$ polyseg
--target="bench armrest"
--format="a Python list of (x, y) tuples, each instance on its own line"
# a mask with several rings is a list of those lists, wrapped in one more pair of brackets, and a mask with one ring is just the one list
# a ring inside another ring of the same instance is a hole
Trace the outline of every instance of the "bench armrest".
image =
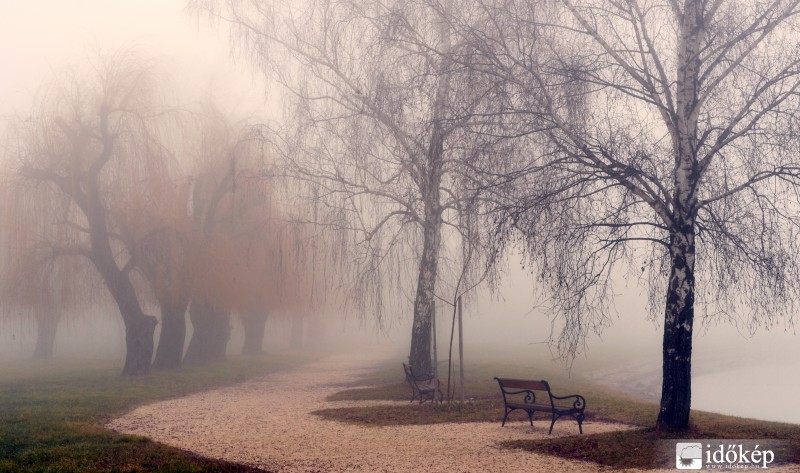
[[(536, 404), (536, 394), (533, 390), (523, 389), (512, 389), (501, 387), (501, 390), (504, 398), (507, 402), (506, 396), (514, 396), (510, 400), (518, 403), (520, 399), (523, 404)], [(525, 396), (521, 398), (522, 394)]]
[(556, 396), (551, 393), (551, 398), (559, 400), (565, 400), (574, 399), (572, 407), (577, 410), (582, 411), (585, 409), (586, 403), (585, 399), (583, 396), (575, 394), (571, 395), (563, 396)]

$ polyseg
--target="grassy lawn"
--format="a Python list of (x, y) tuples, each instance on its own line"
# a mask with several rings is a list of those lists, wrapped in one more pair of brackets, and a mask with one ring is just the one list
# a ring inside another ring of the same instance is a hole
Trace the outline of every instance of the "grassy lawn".
[[(397, 406), (379, 406), (325, 409), (314, 413), (324, 418), (373, 426), (471, 422), (501, 422), (503, 414), (503, 402), (493, 376), (548, 380), (555, 394), (560, 395), (579, 393), (587, 398), (587, 420), (617, 422), (638, 426), (636, 430), (538, 440), (523, 440), (506, 442), (502, 446), (586, 461), (617, 468), (674, 468), (674, 464), (659, 464), (659, 442), (663, 440), (716, 438), (725, 439), (778, 439), (790, 441), (794, 448), (788, 454), (793, 462), (800, 463), (800, 425), (784, 424), (746, 419), (704, 412), (692, 411), (692, 431), (679, 434), (657, 432), (650, 427), (655, 424), (659, 406), (642, 401), (624, 393), (589, 382), (579, 375), (568, 376), (563, 368), (544, 366), (536, 368), (508, 363), (494, 357), (477, 357), (473, 355), (473, 359), (480, 361), (470, 363), (465, 374), (465, 384), (468, 401), (463, 405), (457, 403), (434, 405), (427, 403), (421, 406), (417, 403)], [(345, 389), (329, 397), (329, 400), (390, 400), (409, 401), (410, 389), (404, 381), (400, 361), (382, 366), (363, 381), (376, 387)], [(534, 422), (535, 430), (549, 429), (549, 419), (537, 417)], [(527, 420), (525, 413), (511, 413), (511, 420)], [(440, 367), (440, 378), (446, 383), (446, 366), (443, 373)], [(575, 423), (570, 417), (558, 422)]]
[(309, 361), (297, 355), (266, 355), (262, 357), (234, 357), (226, 362), (200, 368), (186, 368), (172, 372), (157, 372), (138, 378), (123, 378), (119, 376), (120, 368), (109, 364), (83, 365), (59, 363), (30, 362), (0, 369), (0, 472), (92, 472), (105, 471), (112, 472), (154, 471), (177, 472), (253, 472), (262, 470), (226, 462), (207, 459), (136, 436), (120, 435), (102, 428), (106, 421), (139, 405), (239, 382)]

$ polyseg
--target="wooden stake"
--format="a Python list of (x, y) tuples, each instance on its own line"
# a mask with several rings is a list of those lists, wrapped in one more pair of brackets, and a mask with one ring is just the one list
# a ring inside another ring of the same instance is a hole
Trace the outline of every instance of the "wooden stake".
[(458, 320), (459, 342), (459, 353), (460, 375), (460, 397), (462, 405), (465, 401), (464, 382), (463, 348), (463, 343), (462, 304), (462, 299), (460, 296), (458, 299)]

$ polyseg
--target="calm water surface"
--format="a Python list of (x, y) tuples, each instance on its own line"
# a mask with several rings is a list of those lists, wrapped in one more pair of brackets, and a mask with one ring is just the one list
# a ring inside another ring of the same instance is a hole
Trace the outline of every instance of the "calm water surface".
[(730, 369), (698, 375), (693, 378), (692, 407), (701, 410), (764, 420), (795, 423), (800, 424), (800, 378), (798, 374), (800, 367), (795, 363), (778, 363), (774, 364), (748, 365), (734, 369)]

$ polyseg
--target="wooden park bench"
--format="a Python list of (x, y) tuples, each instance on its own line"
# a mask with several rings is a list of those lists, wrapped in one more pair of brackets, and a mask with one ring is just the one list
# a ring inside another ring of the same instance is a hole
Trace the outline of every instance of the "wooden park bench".
[(495, 377), (500, 387), (503, 396), (505, 411), (502, 425), (504, 426), (510, 412), (517, 410), (524, 410), (527, 414), (532, 427), (533, 425), (533, 414), (538, 411), (552, 414), (549, 434), (552, 434), (553, 427), (557, 419), (563, 416), (570, 416), (577, 420), (579, 431), (582, 435), (582, 425), (586, 403), (585, 399), (580, 395), (554, 396), (547, 381), (543, 380), (538, 381), (515, 379), (505, 379)]
[(403, 362), (403, 367), (406, 379), (412, 390), (411, 402), (418, 398), (421, 405), (425, 400), (436, 401), (436, 394), (438, 393), (440, 402), (443, 398), (443, 394), (440, 389), (440, 384), (439, 380), (432, 376), (419, 376), (415, 375), (411, 366), (407, 365)]

